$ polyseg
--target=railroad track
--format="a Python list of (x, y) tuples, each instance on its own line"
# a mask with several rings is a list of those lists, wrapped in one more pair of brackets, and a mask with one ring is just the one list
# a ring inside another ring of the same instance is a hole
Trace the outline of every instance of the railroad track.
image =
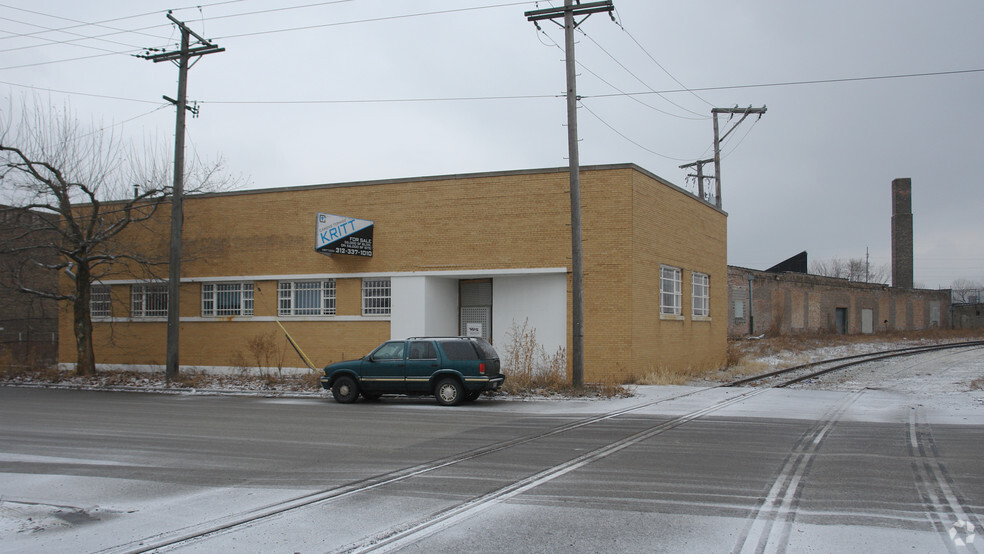
[[(196, 525), (116, 546), (102, 551), (136, 553), (177, 549), (260, 522), (265, 519), (335, 501), (412, 479), (494, 453), (609, 420), (657, 405), (699, 394), (711, 390), (757, 383), (758, 387), (746, 388), (710, 405), (664, 421), (610, 442), (600, 447), (489, 492), (453, 505), (448, 508), (343, 546), (340, 551), (349, 552), (392, 551), (435, 533), (493, 504), (505, 501), (535, 487), (663, 433), (775, 388), (780, 388), (827, 373), (873, 361), (954, 348), (984, 346), (984, 341), (969, 342), (905, 348), (820, 361), (771, 372), (712, 387), (701, 388), (575, 421), (536, 433), (500, 442), (293, 498), (288, 500), (218, 518)], [(825, 420), (819, 437), (828, 432), (840, 416), (839, 412)], [(758, 537), (756, 526), (745, 539)], [(809, 452), (798, 457), (813, 456)]]
[(810, 379), (851, 367), (882, 360), (950, 349), (984, 346), (984, 341), (968, 341), (966, 342), (912, 347), (861, 354), (818, 361), (782, 369), (734, 381), (723, 386), (732, 387), (753, 384), (775, 388), (783, 388)]

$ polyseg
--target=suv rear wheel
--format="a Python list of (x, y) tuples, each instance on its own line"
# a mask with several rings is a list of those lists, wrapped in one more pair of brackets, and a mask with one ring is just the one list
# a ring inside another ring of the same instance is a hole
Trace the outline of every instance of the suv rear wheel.
[(457, 379), (451, 378), (444, 378), (437, 382), (434, 394), (439, 404), (446, 406), (453, 406), (459, 404), (462, 400), (465, 393), (461, 384)]
[(335, 380), (332, 386), (332, 393), (335, 400), (340, 403), (352, 403), (358, 398), (359, 392), (358, 384), (349, 376), (341, 376)]

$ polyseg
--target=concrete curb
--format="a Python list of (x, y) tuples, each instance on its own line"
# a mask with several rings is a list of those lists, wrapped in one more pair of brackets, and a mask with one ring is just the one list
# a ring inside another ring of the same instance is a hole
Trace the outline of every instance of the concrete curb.
[(116, 385), (107, 386), (72, 384), (46, 383), (0, 383), (1, 387), (86, 391), (97, 392), (119, 392), (178, 395), (223, 396), (238, 396), (288, 398), (328, 398), (328, 391), (322, 392), (264, 390), (216, 389), (174, 388), (149, 386), (143, 387)]

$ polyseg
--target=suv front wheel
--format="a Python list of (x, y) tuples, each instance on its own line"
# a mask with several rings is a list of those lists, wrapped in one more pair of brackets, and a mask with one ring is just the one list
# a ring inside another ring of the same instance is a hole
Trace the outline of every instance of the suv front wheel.
[(453, 406), (459, 404), (462, 400), (464, 396), (464, 390), (461, 384), (457, 379), (451, 378), (445, 378), (438, 381), (435, 390), (435, 397), (439, 404), (446, 406)]
[(359, 389), (355, 380), (348, 376), (341, 376), (335, 380), (332, 386), (332, 393), (335, 400), (340, 403), (351, 403), (355, 401), (359, 394)]

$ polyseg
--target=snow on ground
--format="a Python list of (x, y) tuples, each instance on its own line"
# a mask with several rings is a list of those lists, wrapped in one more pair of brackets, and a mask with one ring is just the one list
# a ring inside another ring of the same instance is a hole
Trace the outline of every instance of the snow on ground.
[[(773, 417), (810, 417), (826, 409), (825, 398), (840, 391), (866, 390), (867, 406), (857, 406), (863, 417), (897, 417), (898, 404), (924, 406), (933, 420), (984, 426), (984, 347), (955, 349), (918, 357), (904, 357), (866, 365), (837, 375), (797, 386), (817, 393), (793, 390), (779, 392), (761, 405), (736, 405), (728, 415), (754, 416), (759, 413)], [(571, 399), (558, 396), (533, 398), (505, 397), (501, 399), (522, 401), (503, 403), (503, 410), (542, 413), (603, 413), (663, 398), (679, 397), (684, 392), (718, 385), (742, 372), (757, 373), (818, 360), (927, 344), (935, 341), (915, 340), (877, 341), (790, 347), (786, 342), (762, 340), (742, 344), (746, 353), (742, 366), (684, 386), (650, 386), (630, 387), (636, 396), (607, 399)], [(112, 520), (120, 514), (98, 505), (86, 505), (86, 499), (100, 498), (104, 505), (112, 505), (120, 498), (126, 498), (140, 505), (139, 512), (155, 512), (150, 508), (164, 492), (150, 493), (144, 489), (135, 495), (133, 490), (121, 491), (118, 498), (106, 492), (114, 488), (100, 482), (85, 486), (81, 479), (75, 479), (76, 506), (26, 502), (22, 498), (39, 498), (27, 492), (46, 489), (46, 481), (56, 476), (20, 475), (14, 484), (24, 495), (9, 489), (0, 494), (0, 537), (30, 538), (40, 531), (77, 526), (93, 520)], [(140, 374), (130, 375), (110, 374), (91, 379), (82, 379), (61, 375), (56, 382), (22, 375), (5, 383), (17, 386), (50, 386), (91, 390), (137, 390), (178, 394), (243, 394), (274, 397), (300, 398), (326, 395), (316, 387), (317, 381), (241, 379), (195, 379), (187, 387), (176, 387), (164, 382), (162, 378)], [(695, 396), (672, 409), (662, 404), (647, 407), (645, 411), (695, 409), (688, 403), (702, 401)], [(146, 528), (133, 530), (132, 522), (128, 526), (135, 535), (155, 529), (155, 522), (146, 522)], [(711, 397), (737, 394), (736, 389), (714, 389)], [(13, 455), (0, 453), (0, 459), (9, 459)], [(87, 545), (77, 544), (77, 548), (85, 551)]]

